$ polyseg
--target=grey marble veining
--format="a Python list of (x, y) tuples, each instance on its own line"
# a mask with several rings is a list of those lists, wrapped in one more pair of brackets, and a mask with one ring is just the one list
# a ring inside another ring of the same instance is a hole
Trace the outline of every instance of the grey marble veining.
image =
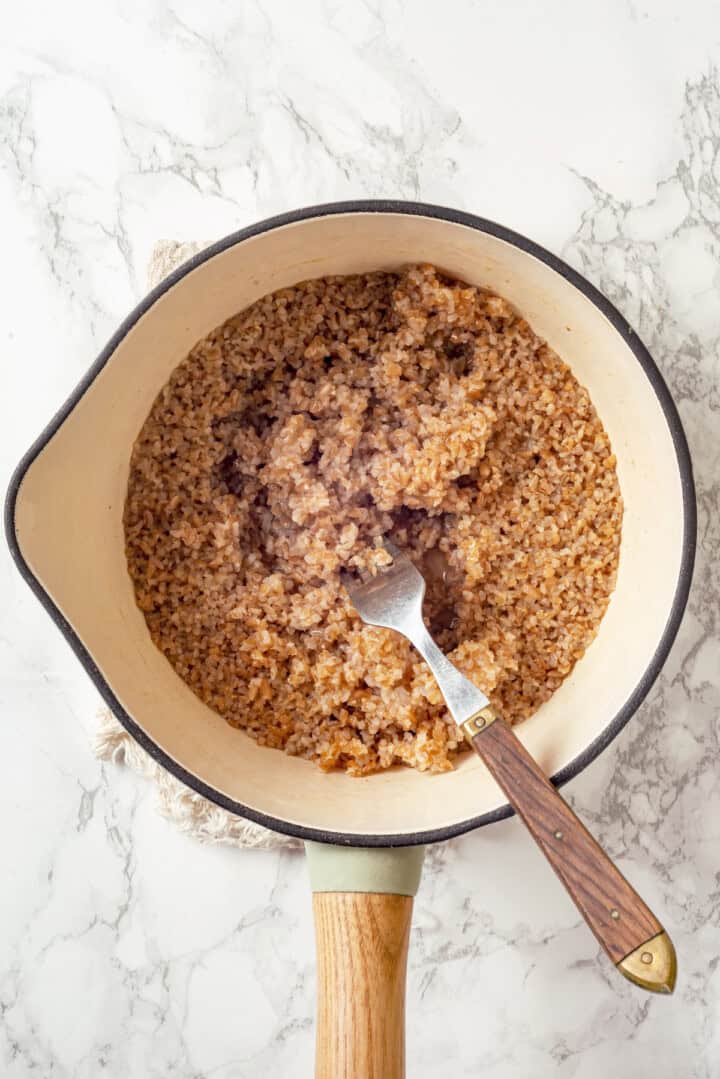
[[(678, 403), (694, 456), (700, 518), (698, 563), (689, 609), (670, 659), (646, 703), (610, 749), (565, 791), (622, 867), (672, 929), (680, 957), (679, 985), (672, 1000), (645, 997), (612, 973), (567, 898), (514, 820), (431, 850), (415, 912), (408, 990), (409, 1076), (713, 1079), (720, 1073), (720, 786), (718, 756), (720, 701), (720, 506), (720, 80), (717, 69), (720, 17), (711, 2), (611, 0), (605, 5), (449, 0), (440, 8), (396, 0), (220, 3), (26, 0), (5, 12), (0, 70), (0, 185), (4, 351), (0, 464), (3, 479), (144, 288), (148, 257), (157, 238), (213, 238), (273, 212), (328, 199), (383, 195), (425, 199), (472, 210), (525, 232), (562, 255), (601, 288), (631, 321), (661, 366)], [(306, 868), (297, 855), (210, 849), (193, 844), (158, 817), (143, 782), (94, 760), (89, 745), (98, 698), (69, 650), (0, 552), (2, 885), (0, 889), (0, 1073), (6, 1077), (227, 1079), (312, 1075), (314, 962)]]

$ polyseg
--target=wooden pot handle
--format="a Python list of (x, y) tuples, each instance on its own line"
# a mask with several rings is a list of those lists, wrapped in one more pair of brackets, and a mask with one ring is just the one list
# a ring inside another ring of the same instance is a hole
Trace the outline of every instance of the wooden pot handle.
[(646, 989), (658, 992), (672, 992), (675, 983), (676, 963), (673, 945), (660, 923), (563, 799), (508, 725), (490, 708), (478, 724), (483, 727), (469, 739), (539, 846), (602, 947), (621, 972), (632, 981)]
[(408, 946), (414, 896), (419, 884), (424, 851), (422, 847), (386, 849), (341, 848), (307, 842), (316, 935), (318, 998), (316, 1033), (316, 1079), (405, 1079), (405, 992)]
[(405, 992), (407, 957), (413, 898), (408, 896), (367, 893), (316, 893), (313, 898), (316, 937), (318, 992), (316, 1047), (316, 1079), (402, 1079), (405, 1075)]

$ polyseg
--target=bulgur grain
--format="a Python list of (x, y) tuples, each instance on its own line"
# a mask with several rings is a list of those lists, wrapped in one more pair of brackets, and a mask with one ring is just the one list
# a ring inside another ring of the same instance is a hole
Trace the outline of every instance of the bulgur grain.
[(623, 509), (609, 441), (587, 394), (560, 359), (503, 299), (445, 277), (428, 265), (403, 271), (314, 280), (264, 297), (198, 342), (160, 392), (134, 446), (124, 519), (129, 570), (154, 642), (203, 701), (262, 743), (359, 776), (400, 763), (435, 772), (447, 770), (462, 747), (429, 671), (404, 638), (362, 625), (338, 582), (340, 565), (371, 568), (385, 557), (377, 542), (385, 533), (419, 562), (437, 547), (445, 555), (446, 581), (428, 591), (426, 614), (439, 643), (513, 723), (528, 717), (562, 682), (594, 637), (615, 582)]

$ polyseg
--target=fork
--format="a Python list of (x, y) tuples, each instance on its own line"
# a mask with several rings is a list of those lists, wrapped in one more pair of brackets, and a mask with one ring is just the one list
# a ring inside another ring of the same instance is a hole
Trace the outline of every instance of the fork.
[(435, 642), (424, 623), (422, 608), (426, 581), (411, 561), (387, 538), (382, 543), (392, 562), (372, 577), (362, 582), (343, 569), (340, 578), (358, 614), (367, 625), (393, 630), (407, 638), (426, 661), (436, 679), (450, 713), (465, 738), (481, 758), (542, 851), (605, 952), (624, 976), (648, 991), (671, 993), (675, 985), (676, 959), (673, 944), (659, 922), (574, 813), (515, 734), (511, 726), (502, 719), (486, 695), (456, 668)]

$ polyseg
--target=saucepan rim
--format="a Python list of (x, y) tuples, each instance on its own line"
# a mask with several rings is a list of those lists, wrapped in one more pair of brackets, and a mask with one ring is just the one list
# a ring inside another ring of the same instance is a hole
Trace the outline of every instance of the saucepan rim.
[(597, 738), (551, 779), (559, 787), (579, 774), (614, 740), (645, 698), (660, 671), (674, 642), (688, 599), (694, 563), (696, 542), (696, 503), (691, 457), (677, 407), (653, 358), (628, 322), (605, 296), (564, 261), (526, 237), (492, 221), (459, 210), (412, 201), (372, 199), (337, 202), (310, 206), (269, 218), (228, 235), (189, 259), (143, 298), (122, 323), (73, 392), (18, 463), (10, 482), (5, 503), (5, 528), (8, 545), (20, 573), (63, 634), (115, 717), (152, 758), (192, 789), (231, 812), (284, 834), (322, 842), (367, 847), (423, 844), (441, 841), (512, 815), (508, 804), (473, 818), (439, 828), (395, 835), (377, 834), (362, 835), (306, 827), (251, 809), (209, 786), (166, 754), (124, 709), (81, 640), (24, 559), (15, 525), (15, 509), (22, 482), (32, 463), (65, 421), (131, 329), (164, 293), (201, 264), (233, 246), (262, 233), (308, 219), (332, 215), (377, 213), (414, 215), (444, 220), (487, 233), (542, 261), (582, 293), (613, 326), (644, 371), (660, 404), (675, 450), (683, 503), (683, 539), (679, 572), (670, 613), (655, 652), (632, 693)]

